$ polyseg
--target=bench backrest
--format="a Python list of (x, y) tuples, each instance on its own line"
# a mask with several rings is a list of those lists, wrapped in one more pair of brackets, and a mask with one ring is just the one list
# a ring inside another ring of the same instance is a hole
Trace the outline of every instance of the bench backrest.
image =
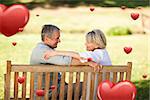
[[(78, 100), (79, 94), (79, 87), (81, 75), (83, 77), (82, 92), (82, 100), (86, 100), (86, 89), (88, 73), (91, 73), (90, 93), (89, 100), (92, 100), (94, 93), (94, 82), (96, 73), (98, 73), (98, 82), (101, 82), (102, 80), (102, 76), (104, 71), (105, 73), (106, 79), (109, 80), (110, 78), (110, 72), (114, 73), (113, 74), (113, 82), (115, 83), (119, 81), (125, 80), (129, 80), (131, 79), (131, 75), (132, 63), (130, 62), (127, 63), (127, 65), (119, 65), (107, 66), (103, 66), (103, 69), (99, 72), (94, 72), (93, 68), (88, 66), (73, 66), (67, 67), (69, 66), (48, 65), (17, 65), (11, 64), (11, 61), (7, 61), (7, 70), (5, 75), (3, 76), (5, 77), (4, 96), (5, 100), (10, 100), (10, 98), (16, 100), (20, 98), (21, 100), (23, 99), (24, 100), (28, 99), (33, 100), (34, 94), (35, 93), (34, 88), (34, 75), (36, 71), (38, 74), (38, 84), (37, 88), (40, 89), (42, 89), (42, 73), (45, 72), (45, 91), (44, 100), (48, 100), (48, 95), (50, 80), (50, 73), (53, 72), (53, 85), (57, 88), (58, 80), (58, 72), (61, 72), (61, 81), (59, 97), (60, 97), (59, 100), (63, 100), (64, 94), (64, 89), (66, 73), (67, 71), (69, 74), (69, 78), (68, 89), (67, 100), (72, 100), (73, 91), (73, 87), (72, 85), (74, 76), (76, 76), (75, 83), (76, 87), (74, 91), (74, 100)], [(21, 84), (23, 85), (19, 85), (18, 80), (18, 76), (20, 76), (20, 73), (26, 78), (24, 83)], [(52, 100), (56, 100), (57, 96), (57, 89), (52, 90)], [(22, 87), (21, 91), (18, 91), (19, 86), (23, 86)], [(11, 89), (11, 85), (14, 84), (14, 89)], [(15, 95), (12, 96), (10, 95), (10, 91)], [(40, 95), (38, 98), (37, 96), (37, 100), (39, 100), (41, 99)], [(21, 92), (21, 97), (17, 96), (19, 95), (19, 92)], [(29, 92), (29, 97), (27, 97), (27, 92)], [(31, 82), (27, 82), (28, 79)], [(27, 83), (29, 83), (29, 86), (27, 86)], [(14, 79), (14, 82), (11, 80)], [(29, 89), (26, 88), (30, 87), (29, 88)], [(76, 74), (73, 73), (75, 72)], [(13, 75), (13, 79), (12, 77)]]

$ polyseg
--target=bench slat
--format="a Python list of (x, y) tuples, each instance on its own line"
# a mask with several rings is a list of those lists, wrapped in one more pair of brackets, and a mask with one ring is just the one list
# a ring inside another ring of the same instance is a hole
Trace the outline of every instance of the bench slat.
[(86, 100), (86, 96), (87, 86), (87, 81), (88, 73), (86, 72), (84, 72), (84, 80), (82, 86), (82, 100)]
[[(98, 84), (99, 86), (100, 82), (102, 82), (103, 77), (101, 76), (103, 75), (102, 72), (99, 72), (98, 75)], [(97, 100), (99, 100), (97, 96), (96, 99)]]
[(102, 82), (102, 72), (99, 72), (98, 75), (98, 83)]
[(73, 86), (73, 73), (71, 71), (69, 74), (69, 80), (68, 89), (67, 96), (67, 100), (72, 100), (73, 87), (72, 84)]
[(61, 83), (60, 88), (59, 100), (64, 100), (64, 94), (65, 90), (64, 92), (65, 86), (65, 72), (62, 72), (61, 77), (61, 81), (60, 85)]
[(4, 74), (4, 100), (6, 100), (6, 95), (7, 97), (6, 92), (6, 83), (5, 85), (6, 81), (6, 74)]
[(4, 100), (9, 100), (10, 98), (10, 86), (11, 74), (11, 70), (12, 66), (11, 65), (11, 61), (7, 61), (7, 67), (6, 72), (6, 76), (5, 89), (3, 90), (6, 90), (4, 98), (6, 99)]
[[(42, 77), (43, 73), (41, 72), (39, 72), (38, 75), (38, 81), (37, 79), (38, 83), (37, 89), (39, 90), (42, 89)], [(41, 97), (40, 96), (36, 96), (36, 98), (37, 100), (41, 100)]]
[(109, 80), (110, 78), (110, 72), (106, 72), (106, 80)]
[(95, 79), (95, 75), (96, 75), (93, 71), (91, 74), (91, 82), (90, 86), (91, 84), (90, 89), (90, 100), (93, 100), (94, 90)]
[(14, 98), (17, 99), (18, 97), (18, 78), (19, 74), (20, 73), (16, 72), (14, 74)]
[[(72, 66), (68, 68), (68, 67), (64, 66), (62, 67), (63, 66), (52, 65), (54, 66), (50, 65), (43, 65), (45, 66), (41, 65), (37, 65), (39, 66), (33, 65), (35, 66), (29, 65), (13, 65), (12, 68), (12, 72), (94, 72), (93, 68), (88, 66), (77, 66), (79, 67)], [(121, 66), (103, 66), (103, 72), (122, 72), (127, 71), (127, 66), (119, 65)]]
[(53, 84), (55, 87), (54, 91), (53, 89), (52, 92), (52, 100), (56, 100), (57, 98), (57, 91), (58, 79), (58, 72), (54, 72), (56, 73), (53, 73)]
[[(13, 98), (8, 99), (11, 100), (15, 100), (17, 99)], [(30, 98), (26, 98), (25, 100), (32, 100)], [(22, 98), (18, 98), (17, 100), (23, 100), (22, 99)]]
[(46, 72), (45, 79), (45, 93), (44, 100), (48, 100), (49, 99), (48, 94), (49, 96), (49, 92), (50, 80), (50, 72)]
[(113, 72), (113, 82), (116, 83), (117, 81), (117, 72)]
[(123, 81), (124, 73), (125, 72), (120, 72), (120, 77), (119, 81)]
[(23, 75), (21, 76), (25, 77), (25, 80), (23, 84), (22, 85), (22, 96), (23, 100), (25, 100), (26, 96), (26, 88), (27, 76), (27, 72), (23, 72)]
[(79, 100), (79, 96), (80, 88), (80, 73), (78, 71), (76, 74), (76, 82), (74, 95), (74, 100)]
[(126, 80), (131, 80), (131, 75), (132, 63), (130, 62), (127, 63), (128, 66), (127, 67)]
[(35, 73), (31, 72), (30, 77), (30, 100), (33, 100), (34, 98), (34, 74)]

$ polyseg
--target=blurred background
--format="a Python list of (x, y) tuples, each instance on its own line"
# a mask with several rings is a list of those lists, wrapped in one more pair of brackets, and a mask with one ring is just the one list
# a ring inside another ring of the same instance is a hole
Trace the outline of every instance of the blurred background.
[[(58, 46), (57, 50), (70, 50), (80, 52), (86, 51), (84, 44), (85, 42), (85, 34), (93, 29), (98, 29), (102, 30), (105, 34), (108, 42), (107, 49), (111, 58), (113, 64), (119, 64), (117, 65), (127, 64), (128, 61), (133, 62), (132, 77), (131, 81), (135, 84), (137, 89), (137, 93), (136, 100), (149, 100), (150, 74), (150, 46), (147, 44), (150, 44), (150, 1), (148, 0), (0, 0), (0, 3), (9, 6), (15, 4), (23, 4), (29, 9), (30, 13), (30, 17), (29, 21), (22, 32), (16, 34), (10, 37), (6, 37), (0, 33), (0, 72), (1, 70), (0, 77), (0, 99), (3, 99), (4, 93), (4, 74), (6, 71), (6, 61), (9, 60), (16, 64), (29, 64), (31, 54), (32, 50), (41, 39), (40, 35), (41, 29), (44, 24), (53, 24), (57, 26), (61, 29), (61, 42)], [(126, 54), (123, 49), (125, 46), (132, 47), (133, 51), (129, 54)], [(139, 13), (139, 18), (134, 21), (131, 17), (131, 13)], [(11, 45), (14, 41), (17, 45)], [(27, 89), (29, 89), (28, 86), (27, 84)]]

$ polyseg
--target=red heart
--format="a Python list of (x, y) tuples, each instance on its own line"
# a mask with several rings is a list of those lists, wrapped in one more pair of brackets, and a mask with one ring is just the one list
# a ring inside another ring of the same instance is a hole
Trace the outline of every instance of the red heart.
[(99, 99), (100, 100), (134, 100), (136, 95), (136, 87), (131, 82), (127, 81), (123, 81), (116, 84), (113, 83), (109, 81), (104, 81), (100, 83), (98, 87), (97, 94), (97, 95)]
[(91, 6), (90, 11), (94, 11), (95, 9), (96, 8), (92, 7)]
[(139, 13), (131, 13), (131, 17), (134, 21), (135, 20), (139, 18)]
[(92, 58), (87, 58), (88, 63), (89, 62), (92, 61)]
[(39, 15), (40, 14), (35, 15), (38, 17)]
[(53, 90), (55, 89), (55, 85), (53, 85), (49, 88)]
[(13, 5), (7, 8), (6, 6), (1, 4), (0, 7), (0, 19), (3, 19), (1, 20), (0, 21), (0, 26), (1, 24), (0, 31), (1, 33), (8, 37), (13, 35), (20, 31), (19, 27), (20, 28), (25, 28), (23, 27), (27, 24), (29, 17), (29, 12), (27, 8), (25, 6), (17, 4), (15, 5)]
[(21, 85), (25, 80), (25, 77), (18, 77), (18, 81)]
[(124, 10), (126, 9), (126, 6), (121, 6), (121, 9)]
[(17, 43), (16, 42), (12, 42), (12, 44), (14, 47)]
[(45, 93), (44, 90), (36, 90), (36, 95), (39, 96), (44, 96)]
[(144, 73), (143, 78), (147, 78), (147, 75), (145, 74)]
[(127, 55), (128, 54), (132, 51), (132, 48), (130, 47), (124, 47), (124, 51)]

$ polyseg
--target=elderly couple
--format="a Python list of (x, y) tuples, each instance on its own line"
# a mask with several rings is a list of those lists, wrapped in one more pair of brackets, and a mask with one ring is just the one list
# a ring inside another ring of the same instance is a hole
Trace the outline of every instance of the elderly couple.
[[(47, 64), (66, 65), (88, 65), (92, 67), (96, 68), (97, 65), (111, 65), (111, 61), (107, 51), (105, 48), (106, 46), (106, 39), (104, 33), (98, 29), (93, 30), (87, 33), (86, 36), (86, 43), (85, 43), (87, 51), (85, 52), (81, 52), (79, 53), (71, 51), (59, 51), (55, 50), (55, 49), (60, 41), (60, 30), (57, 26), (51, 25), (44, 25), (41, 32), (41, 38), (42, 42), (38, 43), (36, 47), (33, 49), (30, 61), (31, 64)], [(37, 75), (35, 75), (34, 85), (35, 89), (34, 87), (35, 91), (37, 88)], [(67, 96), (67, 82), (65, 85), (65, 95), (64, 100), (66, 100)], [(43, 73), (43, 81), (42, 86), (44, 87), (45, 80), (44, 79), (45, 73)], [(81, 96), (82, 86), (82, 81), (80, 84), (80, 94)], [(87, 61), (88, 57), (92, 59), (92, 61), (88, 62)], [(60, 79), (61, 75), (59, 72), (58, 79)], [(87, 88), (90, 83), (90, 81), (88, 81), (87, 86)], [(96, 87), (95, 86), (95, 93), (94, 93), (96, 96)], [(88, 88), (86, 93), (90, 92)], [(51, 86), (52, 84), (52, 79), (50, 82)], [(97, 86), (98, 83), (96, 81), (95, 84)], [(36, 95), (34, 95), (34, 99), (36, 99)], [(51, 97), (51, 90), (50, 92), (50, 99)], [(59, 92), (59, 86), (58, 87), (58, 94)], [(87, 99), (89, 98), (87, 93)], [(74, 83), (73, 86), (75, 89)], [(88, 75), (88, 79), (90, 78)], [(52, 78), (52, 73), (51, 76)], [(59, 83), (57, 84), (60, 85)], [(95, 99), (94, 97), (93, 99)]]

